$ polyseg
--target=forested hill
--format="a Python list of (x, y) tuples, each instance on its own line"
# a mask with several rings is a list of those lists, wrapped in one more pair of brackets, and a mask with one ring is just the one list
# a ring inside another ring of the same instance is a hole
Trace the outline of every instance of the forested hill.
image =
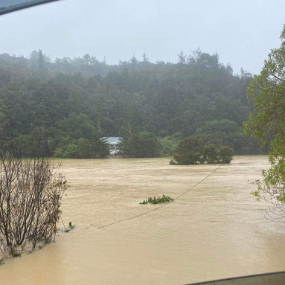
[(53, 63), (41, 52), (34, 51), (29, 58), (11, 56), (7, 54), (0, 55), (0, 114), (1, 118), (0, 135), (2, 151), (11, 142), (20, 147), (23, 156), (30, 156), (35, 149), (40, 149), (47, 155), (61, 157), (104, 157), (107, 153), (105, 144), (99, 138), (107, 136), (122, 136), (125, 140), (124, 148), (135, 148), (135, 142), (144, 141), (148, 149), (154, 148), (150, 154), (143, 151), (136, 156), (171, 155), (177, 142), (185, 137), (200, 135), (204, 141), (213, 143), (217, 146), (226, 145), (233, 147), (237, 154), (254, 154), (261, 153), (261, 147), (256, 141), (242, 134), (242, 123), (248, 119), (250, 109), (246, 96), (246, 89), (252, 78), (250, 74), (243, 72), (239, 75), (234, 75), (232, 68), (219, 62), (218, 55), (211, 55), (198, 51), (189, 56), (180, 53), (176, 64), (159, 61), (155, 63), (149, 62), (145, 54), (140, 62), (134, 56), (129, 62), (121, 62), (117, 65), (109, 65), (87, 55), (81, 58), (72, 59), (68, 58), (56, 59)]

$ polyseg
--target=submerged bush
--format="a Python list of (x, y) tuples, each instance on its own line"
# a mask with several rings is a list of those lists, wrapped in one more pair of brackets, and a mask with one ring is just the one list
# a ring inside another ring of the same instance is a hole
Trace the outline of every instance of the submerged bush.
[(224, 146), (219, 149), (219, 156), (222, 162), (225, 163), (230, 163), (232, 159), (234, 154), (234, 150), (231, 148), (227, 146)]
[(72, 222), (69, 222), (68, 227), (63, 230), (67, 233), (71, 230), (75, 228), (75, 225), (72, 224)]
[(204, 146), (200, 137), (190, 137), (184, 139), (180, 142), (175, 150), (175, 153), (173, 157), (170, 161), (170, 165), (181, 165), (200, 164), (209, 163), (207, 164), (222, 163), (230, 163), (233, 158), (234, 152), (232, 148), (227, 146), (223, 146), (218, 150), (215, 145), (211, 144)]
[(210, 144), (206, 146), (205, 146), (204, 150), (205, 156), (205, 160), (210, 164), (217, 163), (219, 160), (219, 154), (218, 149), (214, 146), (216, 145)]
[(162, 197), (156, 197), (158, 198), (154, 197), (154, 198), (151, 197), (146, 200), (145, 200), (139, 204), (153, 204), (166, 203), (174, 201), (175, 200), (170, 197), (171, 196), (165, 196), (164, 193)]
[(55, 237), (57, 230), (56, 225), (60, 218), (61, 214), (60, 206), (63, 194), (67, 188), (67, 181), (50, 160), (44, 158), (32, 159), (17, 159), (9, 157), (5, 157), (0, 160), (0, 253), (3, 255), (10, 254), (13, 256), (19, 256), (18, 247), (23, 247), (28, 244), (33, 249), (40, 243), (42, 245), (51, 242)]
[(198, 137), (187, 137), (189, 138), (185, 138), (180, 142), (175, 150), (175, 153), (173, 159), (176, 164), (184, 165), (193, 164), (198, 164), (204, 161), (204, 149), (202, 144), (202, 140)]

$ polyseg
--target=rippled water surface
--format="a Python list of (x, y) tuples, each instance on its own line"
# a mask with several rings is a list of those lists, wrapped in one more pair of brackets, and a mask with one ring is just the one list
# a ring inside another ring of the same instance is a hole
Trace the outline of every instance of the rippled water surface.
[[(168, 205), (144, 215), (138, 216), (157, 207), (157, 205), (140, 205), (139, 202), (151, 196), (166, 194), (174, 198), (188, 190), (216, 169), (218, 165), (172, 166), (168, 164), (169, 159), (116, 159), (94, 160), (64, 160), (61, 168), (71, 185), (63, 202), (63, 220), (67, 225), (70, 220), (77, 227), (69, 233), (60, 233), (55, 243), (48, 245), (41, 250), (15, 259), (6, 260), (5, 265), (0, 266), (0, 284), (19, 284), (23, 285), (54, 284), (180, 284), (245, 275), (285, 270), (284, 254), (285, 250), (285, 225), (280, 221), (273, 222), (264, 219), (264, 210), (269, 206), (264, 203), (257, 203), (250, 193), (257, 186), (247, 183), (260, 178), (261, 169), (268, 168), (267, 158), (263, 156), (241, 156), (235, 158), (230, 165), (223, 165), (199, 185)], [(134, 217), (138, 217), (113, 224), (114, 222)]]

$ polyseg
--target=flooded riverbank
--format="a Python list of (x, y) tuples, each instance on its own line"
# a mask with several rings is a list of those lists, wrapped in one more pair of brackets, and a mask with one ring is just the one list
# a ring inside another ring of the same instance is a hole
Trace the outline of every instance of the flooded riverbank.
[[(55, 242), (34, 253), (6, 261), (0, 268), (0, 284), (117, 284), (182, 284), (221, 278), (285, 270), (283, 259), (285, 232), (284, 224), (280, 221), (274, 222), (264, 219), (264, 210), (269, 206), (264, 203), (257, 203), (250, 193), (256, 186), (248, 183), (248, 180), (260, 179), (261, 169), (268, 168), (267, 158), (263, 156), (241, 156), (235, 158), (230, 165), (223, 165), (214, 172), (218, 165), (170, 166), (166, 158), (150, 159), (63, 160), (62, 169), (68, 180), (70, 185), (63, 203), (63, 219), (66, 225), (71, 221), (77, 227), (69, 233), (60, 233)], [(140, 205), (139, 203), (151, 196), (161, 196), (165, 194), (175, 198), (188, 190), (211, 173), (207, 179), (175, 201), (162, 208), (144, 215), (138, 216), (159, 206), (156, 205)]]

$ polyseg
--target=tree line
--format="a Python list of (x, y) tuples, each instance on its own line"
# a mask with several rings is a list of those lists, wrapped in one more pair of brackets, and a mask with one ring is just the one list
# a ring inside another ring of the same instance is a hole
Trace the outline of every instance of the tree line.
[(106, 60), (100, 61), (88, 54), (78, 58), (63, 58), (52, 61), (40, 50), (32, 52), (29, 58), (4, 54), (0, 55), (0, 149), (3, 153), (13, 147), (23, 157), (30, 157), (36, 154), (66, 158), (100, 158), (108, 155), (108, 147), (101, 137), (118, 136), (123, 138), (122, 151), (129, 156), (143, 157), (171, 156), (182, 138), (200, 136), (204, 144), (212, 144), (218, 148), (225, 145), (233, 148), (236, 154), (262, 154), (265, 150), (257, 140), (242, 133), (242, 123), (247, 120), (252, 107), (248, 102), (246, 96), (247, 87), (252, 79), (251, 74), (243, 71), (238, 75), (234, 74), (231, 66), (222, 64), (217, 54), (211, 55), (198, 50), (189, 55), (179, 54), (177, 63), (158, 61), (154, 63), (150, 62), (144, 53), (142, 60), (133, 57), (128, 61), (121, 61), (116, 65), (108, 65)]
[(248, 121), (244, 123), (244, 132), (261, 140), (262, 145), (270, 147), (269, 158), (270, 168), (262, 171), (263, 181), (256, 180), (257, 190), (251, 193), (259, 200), (263, 199), (271, 204), (270, 210), (267, 214), (267, 218), (273, 220), (285, 218), (285, 210), (284, 206), (285, 200), (285, 134), (284, 130), (285, 126), (285, 71), (285, 24), (283, 27), (280, 37), (281, 42), (280, 47), (272, 49), (264, 63), (262, 70), (259, 75), (256, 75), (248, 87), (248, 98), (254, 103), (254, 108), (249, 117)]

